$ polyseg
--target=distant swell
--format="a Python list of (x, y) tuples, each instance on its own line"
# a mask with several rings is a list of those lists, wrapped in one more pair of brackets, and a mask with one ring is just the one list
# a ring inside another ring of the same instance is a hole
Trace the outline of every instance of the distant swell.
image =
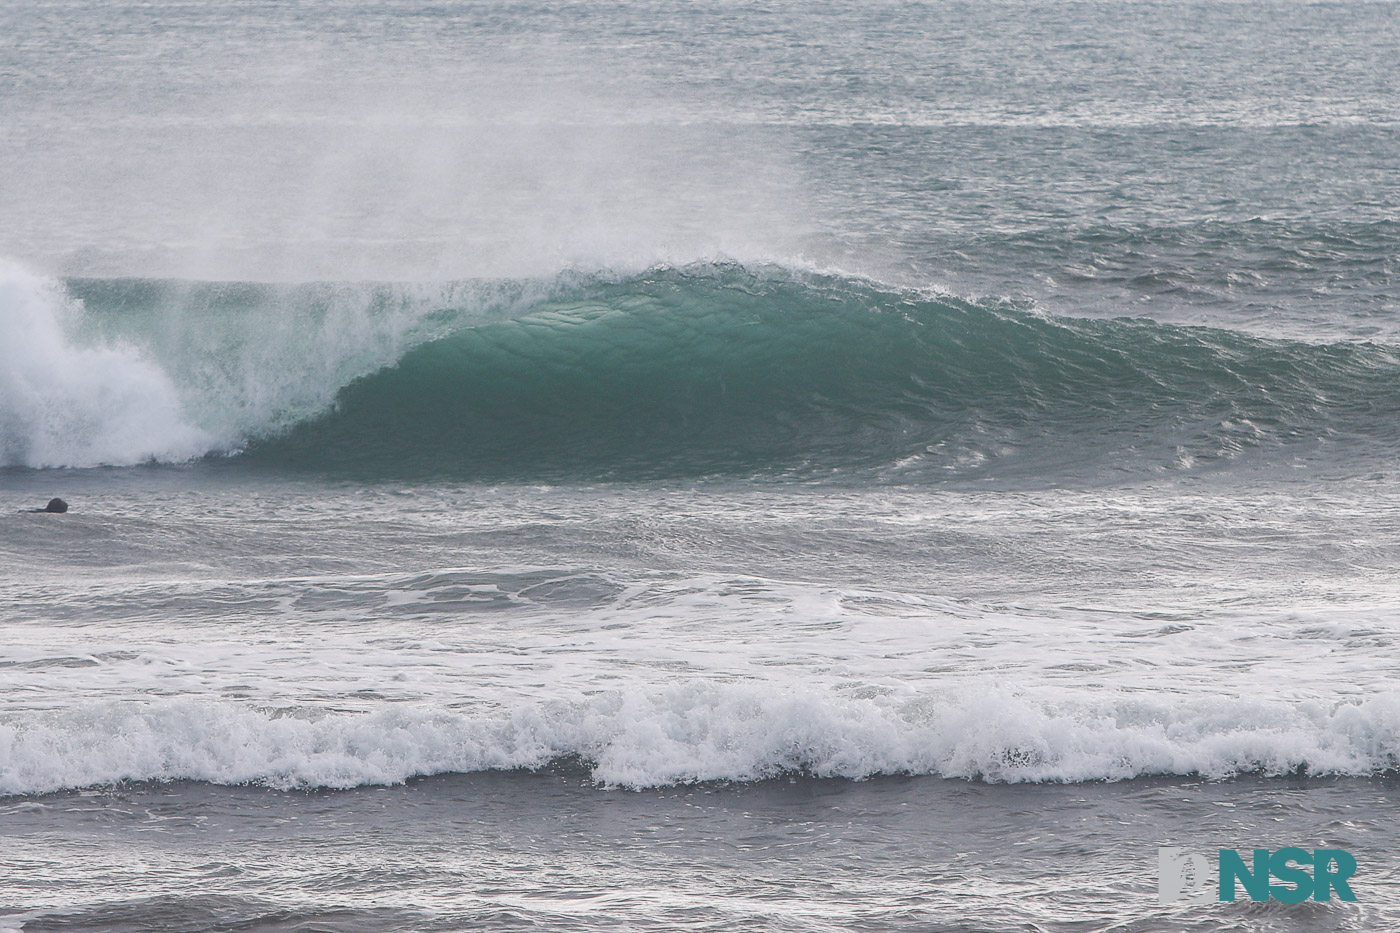
[[(69, 284), (87, 311), (39, 375), (52, 385), (38, 403), (13, 393), (2, 402), (3, 464), (82, 466), (232, 454), (247, 466), (379, 478), (467, 479), (644, 478), (725, 474), (822, 479), (855, 475), (894, 483), (995, 475), (1121, 475), (1252, 461), (1336, 466), (1392, 457), (1400, 444), (1400, 352), (1390, 346), (1269, 341), (1226, 330), (1170, 326), (1144, 321), (1055, 318), (1016, 308), (777, 268), (709, 264), (623, 276), (563, 277), (553, 282), (470, 282), (439, 286), (268, 286), (85, 280)], [(125, 382), (75, 383), (71, 373), (99, 357), (123, 371)]]
[(224, 701), (181, 699), (100, 703), (54, 711), (13, 713), (0, 722), (0, 794), (30, 794), (123, 781), (196, 780), (223, 784), (260, 783), (276, 787), (348, 787), (399, 782), (421, 774), (543, 767), (562, 758), (582, 759), (599, 783), (634, 788), (713, 780), (751, 781), (792, 773), (857, 779), (882, 774), (924, 774), (999, 782), (1071, 782), (1126, 779), (1144, 775), (1325, 774), (1366, 775), (1392, 770), (1400, 763), (1400, 697), (1389, 693), (1353, 705), (1289, 704), (1223, 698), (1045, 699), (1003, 694), (860, 699), (759, 686), (694, 685), (654, 691), (610, 692), (583, 699), (476, 712), (397, 706), (371, 713), (272, 711)]

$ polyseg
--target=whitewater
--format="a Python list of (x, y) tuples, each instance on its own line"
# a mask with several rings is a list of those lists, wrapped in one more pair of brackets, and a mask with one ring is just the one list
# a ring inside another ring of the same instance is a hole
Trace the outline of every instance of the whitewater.
[[(1395, 5), (1363, 2), (873, 4), (562, 2), (252, 4), (29, 0), (0, 9), (0, 556), (0, 931), (779, 931), (1386, 930), (1399, 924), (1400, 624), (1400, 116)], [(1157, 848), (1341, 848), (1357, 858), (1356, 902), (1160, 903)], [(30, 512), (61, 495), (67, 514)]]

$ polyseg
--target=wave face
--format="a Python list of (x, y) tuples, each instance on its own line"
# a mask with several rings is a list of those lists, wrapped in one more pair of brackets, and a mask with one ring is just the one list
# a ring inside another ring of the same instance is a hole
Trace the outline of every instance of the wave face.
[(344, 387), (331, 411), (249, 451), (255, 459), (287, 465), (376, 473), (482, 476), (659, 476), (733, 472), (817, 478), (872, 470), (889, 481), (1087, 468), (1096, 472), (1171, 468), (1233, 458), (1249, 449), (1301, 448), (1347, 437), (1394, 446), (1400, 402), (1400, 356), (1390, 347), (1272, 342), (1222, 330), (1170, 327), (1147, 322), (1055, 319), (1017, 309), (887, 289), (862, 281), (731, 267), (657, 271), (621, 282), (587, 285), (515, 319), (463, 329), (410, 350), (395, 365)]
[[(1119, 475), (1228, 463), (1248, 454), (1279, 461), (1361, 459), (1400, 445), (1400, 352), (1389, 345), (1271, 341), (1219, 329), (1168, 326), (1145, 321), (1053, 318), (1006, 305), (886, 288), (868, 281), (761, 267), (702, 265), (622, 277), (573, 277), (551, 282), (462, 283), (442, 287), (193, 285), (88, 280), (69, 285), (88, 308), (80, 331), (102, 351), (57, 344), (52, 356), (101, 353), (133, 383), (172, 387), (153, 405), (136, 406), (164, 425), (164, 434), (99, 411), (75, 427), (50, 411), (84, 410), (78, 398), (112, 395), (93, 386), (31, 404), (23, 395), (7, 394), (5, 464), (82, 466), (233, 452), (248, 466), (376, 477), (519, 479), (697, 476), (718, 473), (821, 479), (857, 474), (894, 482), (995, 475)], [(84, 437), (85, 441), (44, 447), (35, 437)]]

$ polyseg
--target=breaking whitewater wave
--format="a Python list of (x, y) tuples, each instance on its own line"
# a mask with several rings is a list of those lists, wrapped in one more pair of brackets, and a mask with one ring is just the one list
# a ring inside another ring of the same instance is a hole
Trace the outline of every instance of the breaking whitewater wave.
[(64, 327), (79, 311), (59, 285), (0, 262), (0, 466), (60, 467), (162, 460), (187, 460), (207, 452), (217, 442), (209, 433), (190, 422), (182, 407), (177, 387), (167, 374), (137, 347), (119, 342), (87, 347), (70, 341)]
[[(999, 304), (889, 288), (861, 279), (730, 265), (659, 268), (634, 276), (566, 276), (551, 282), (467, 282), (443, 286), (277, 286), (79, 280), (69, 284), (88, 311), (51, 353), (51, 383), (86, 354), (125, 362), (124, 378), (158, 403), (127, 407), (105, 419), (101, 410), (76, 425), (61, 414), (112, 394), (108, 384), (4, 401), (4, 465), (75, 466), (237, 454), (241, 463), (366, 477), (639, 478), (720, 473), (804, 478), (871, 472), (884, 481), (918, 481), (952, 476), (1131, 473), (1230, 461), (1250, 451), (1289, 460), (1400, 444), (1400, 350), (1369, 344), (1271, 341), (1213, 328), (1183, 328), (1143, 321), (1054, 318)], [(129, 427), (121, 416), (130, 407), (165, 428)]]
[(987, 695), (852, 698), (755, 686), (703, 684), (648, 691), (608, 692), (572, 702), (558, 701), (478, 712), (400, 706), (369, 713), (261, 709), (225, 701), (186, 699), (110, 702), (39, 713), (9, 713), (0, 724), (0, 794), (33, 794), (121, 781), (196, 780), (224, 784), (345, 788), (440, 773), (543, 768), (559, 760), (582, 759), (597, 782), (632, 789), (711, 780), (753, 781), (792, 773), (859, 779), (884, 774), (922, 774), (1000, 782), (1074, 782), (1156, 775), (1314, 774), (1369, 775), (1400, 765), (1400, 695), (1386, 694), (1329, 708), (1319, 703), (1285, 704), (1216, 697), (1146, 697), (1088, 702), (1081, 698)]

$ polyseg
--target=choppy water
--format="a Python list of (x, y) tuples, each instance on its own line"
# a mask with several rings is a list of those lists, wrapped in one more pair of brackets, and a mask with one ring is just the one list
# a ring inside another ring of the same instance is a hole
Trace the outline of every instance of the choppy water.
[[(849, 930), (1373, 930), (1396, 925), (1393, 783), (1399, 749), (1400, 449), (1400, 13), (1389, 3), (427, 4), (24, 3), (0, 12), (0, 554), (0, 930), (844, 929)], [(1357, 904), (1158, 906), (1158, 848), (1344, 847), (1358, 857)], [(20, 513), (61, 494), (67, 515)]]
[[(1394, 782), (1241, 779), (1224, 783), (1148, 780), (1128, 783), (1001, 787), (956, 781), (887, 776), (862, 783), (776, 780), (725, 787), (683, 787), (638, 793), (591, 788), (577, 771), (564, 766), (550, 773), (445, 775), (395, 787), (295, 794), (295, 804), (256, 789), (175, 783), (50, 796), (0, 804), (11, 862), (24, 867), (0, 887), (8, 897), (50, 904), (49, 910), (0, 918), (27, 931), (188, 929), (390, 931), (593, 929), (982, 930), (1108, 928), (1130, 930), (1386, 930), (1395, 916), (1377, 904), (1394, 871), (1357, 884), (1355, 905), (1239, 903), (1195, 911), (1155, 907), (1155, 856), (1135, 839), (1183, 836), (1219, 845), (1258, 835), (1332, 839), (1374, 865), (1384, 859), (1396, 832)], [(107, 889), (96, 897), (73, 896), (96, 885)]]

